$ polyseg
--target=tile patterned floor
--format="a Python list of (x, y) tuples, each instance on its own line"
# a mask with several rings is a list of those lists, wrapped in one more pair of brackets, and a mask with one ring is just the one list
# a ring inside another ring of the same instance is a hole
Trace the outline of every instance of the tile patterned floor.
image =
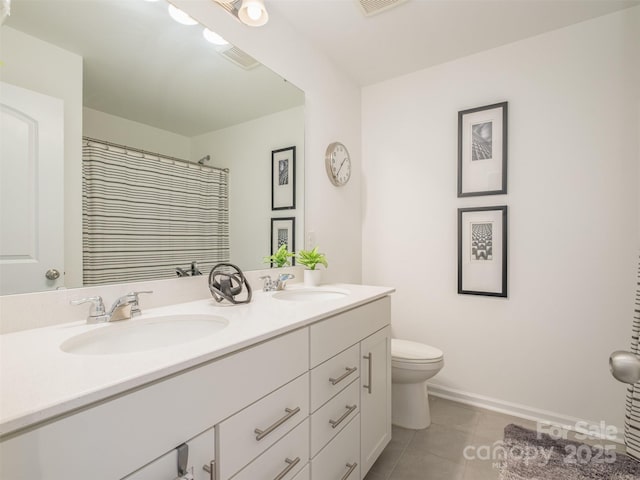
[(490, 411), (435, 397), (430, 397), (432, 424), (427, 430), (409, 430), (394, 426), (392, 432), (392, 440), (363, 480), (495, 480), (499, 479), (498, 461), (490, 460), (466, 459), (464, 453), (466, 446), (480, 447), (484, 446), (491, 447), (495, 442), (503, 439), (504, 427), (511, 423), (536, 430), (535, 422)]

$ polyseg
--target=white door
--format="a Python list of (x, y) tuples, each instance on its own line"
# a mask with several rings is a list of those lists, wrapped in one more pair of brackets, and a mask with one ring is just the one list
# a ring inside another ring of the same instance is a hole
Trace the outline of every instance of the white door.
[(0, 295), (47, 290), (63, 286), (64, 264), (63, 164), (64, 156), (63, 124), (64, 106), (62, 100), (8, 84), (0, 81)]

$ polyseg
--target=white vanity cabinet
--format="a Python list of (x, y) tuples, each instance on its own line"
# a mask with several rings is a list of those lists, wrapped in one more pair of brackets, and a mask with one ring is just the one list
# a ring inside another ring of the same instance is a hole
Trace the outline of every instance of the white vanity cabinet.
[(384, 296), (298, 328), (253, 345), (174, 373), (155, 381), (121, 390), (110, 397), (12, 433), (0, 439), (0, 478), (9, 480), (59, 480), (63, 478), (102, 480), (173, 480), (178, 477), (178, 447), (186, 443), (189, 448), (188, 467), (197, 480), (355, 480), (363, 477), (390, 439), (390, 298)]
[(363, 478), (391, 438), (391, 374), (390, 337), (390, 300), (388, 296), (311, 325), (310, 330), (311, 402), (311, 480), (356, 479)]

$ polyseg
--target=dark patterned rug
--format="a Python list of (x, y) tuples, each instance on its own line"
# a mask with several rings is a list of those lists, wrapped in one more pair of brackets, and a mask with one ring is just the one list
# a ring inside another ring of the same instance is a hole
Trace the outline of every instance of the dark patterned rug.
[(503, 459), (500, 468), (500, 480), (640, 480), (640, 463), (627, 455), (615, 452), (612, 442), (603, 441), (600, 445), (591, 445), (553, 437), (545, 433), (540, 433), (512, 424), (505, 427)]

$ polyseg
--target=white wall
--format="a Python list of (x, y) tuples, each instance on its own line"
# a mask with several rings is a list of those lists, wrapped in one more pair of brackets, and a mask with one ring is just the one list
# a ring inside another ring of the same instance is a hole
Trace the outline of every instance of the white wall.
[[(608, 356), (614, 350), (629, 347), (638, 238), (638, 197), (640, 69), (640, 6), (364, 88), (362, 104), (364, 179), (363, 282), (396, 286), (393, 304), (393, 335), (435, 345), (445, 352), (445, 368), (432, 382), (442, 387), (558, 414), (623, 425), (625, 387), (613, 379), (608, 370)], [(509, 166), (508, 195), (457, 199), (456, 194), (457, 166), (457, 111), (501, 101), (509, 101)], [(457, 207), (509, 205), (509, 299), (457, 295)]]
[(68, 287), (82, 285), (82, 225), (74, 220), (82, 216), (81, 167), (82, 102), (82, 57), (3, 25), (0, 31), (1, 56), (3, 64), (0, 70), (0, 78), (5, 82), (61, 99), (64, 103), (64, 187), (65, 219), (64, 224), (65, 252), (65, 272), (64, 285)]
[[(211, 165), (230, 169), (229, 182), (230, 226), (231, 262), (245, 269), (258, 269), (266, 267), (262, 262), (263, 257), (270, 255), (270, 230), (272, 217), (296, 217), (296, 231), (295, 250), (304, 243), (303, 215), (304, 187), (304, 107), (298, 107), (237, 125), (198, 136), (192, 139), (192, 158), (195, 160), (211, 154)], [(296, 209), (276, 211), (271, 211), (271, 151), (296, 145)]]
[[(253, 28), (242, 25), (225, 11), (212, 2), (199, 0), (175, 0), (173, 3), (276, 72), (305, 92), (305, 231), (314, 233), (315, 242), (328, 257), (329, 267), (324, 278), (327, 281), (361, 282), (361, 222), (362, 208), (360, 171), (361, 167), (360, 90), (333, 66), (322, 53), (316, 50), (288, 23), (272, 9), (268, 25), (258, 28)], [(349, 148), (353, 161), (353, 175), (348, 185), (342, 188), (334, 187), (325, 174), (324, 157), (327, 145), (335, 141), (341, 141)], [(306, 246), (311, 246), (307, 237)]]
[(94, 138), (153, 152), (188, 160), (191, 156), (191, 139), (185, 136), (120, 117), (85, 107), (83, 111), (83, 135)]

